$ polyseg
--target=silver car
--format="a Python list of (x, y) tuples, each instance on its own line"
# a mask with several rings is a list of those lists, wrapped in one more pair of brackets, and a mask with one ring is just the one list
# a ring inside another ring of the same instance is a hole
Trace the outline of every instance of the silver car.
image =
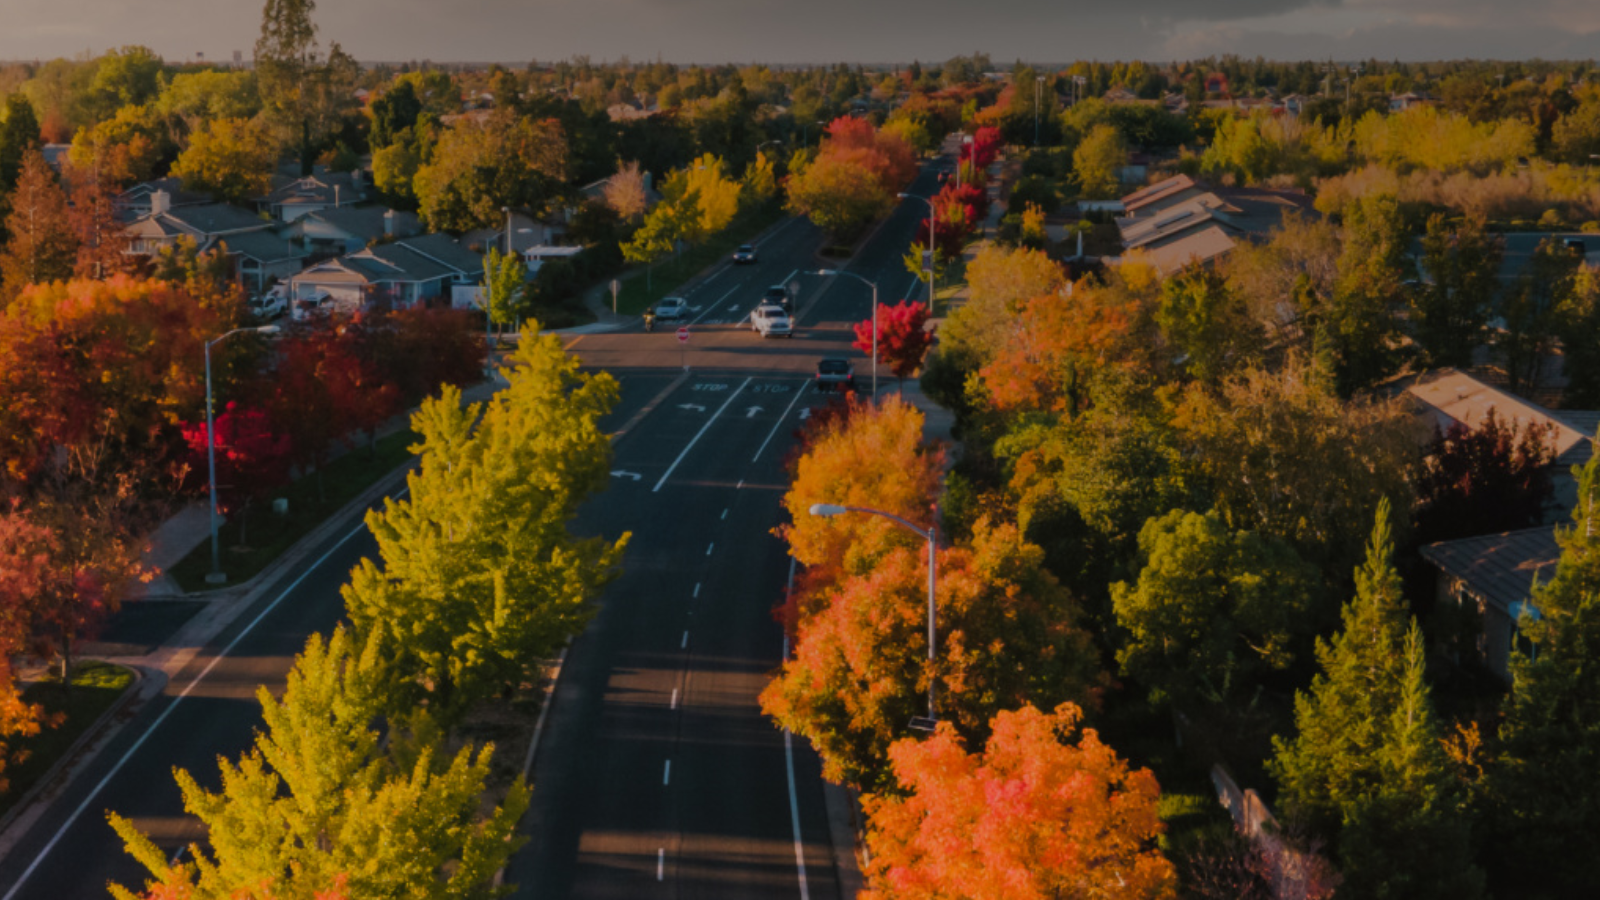
[(763, 304), (753, 310), (750, 317), (752, 328), (763, 337), (792, 337), (792, 324), (790, 318), (780, 306)]

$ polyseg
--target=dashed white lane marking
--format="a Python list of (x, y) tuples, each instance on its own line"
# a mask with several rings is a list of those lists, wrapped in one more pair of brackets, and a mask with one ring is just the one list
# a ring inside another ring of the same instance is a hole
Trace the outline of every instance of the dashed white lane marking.
[(738, 489), (742, 489), (744, 482), (742, 478), (736, 486), (736, 490)]
[(666, 786), (670, 784), (671, 759), (665, 761), (663, 777), (663, 785)]
[(683, 633), (681, 642), (680, 649), (686, 649), (689, 636), (689, 631), (685, 630)]
[(696, 583), (696, 584), (693, 590), (693, 597), (698, 598), (701, 590), (701, 583)]
[(711, 542), (708, 546), (706, 553), (707, 556), (711, 556), (714, 548), (714, 542)]
[(652, 492), (659, 492), (676, 469), (709, 428), (753, 378), (752, 376), (746, 378), (739, 388), (733, 391), (721, 407), (709, 418), (699, 431), (674, 461), (652, 490)]
[(691, 325), (698, 323), (703, 318), (715, 309), (735, 291), (738, 290), (738, 285), (731, 289), (692, 320), (688, 323)]
[(725, 520), (729, 513), (729, 509), (725, 509), (722, 513), (720, 519)]
[(664, 881), (664, 848), (658, 848), (658, 857), (657, 878), (658, 882)]
[(799, 390), (795, 391), (795, 395), (790, 404), (779, 418), (751, 461), (756, 462), (771, 441), (799, 400), (806, 392), (807, 383), (802, 383)]
[(676, 710), (678, 704), (679, 690), (678, 688), (674, 688), (672, 692), (669, 709)]

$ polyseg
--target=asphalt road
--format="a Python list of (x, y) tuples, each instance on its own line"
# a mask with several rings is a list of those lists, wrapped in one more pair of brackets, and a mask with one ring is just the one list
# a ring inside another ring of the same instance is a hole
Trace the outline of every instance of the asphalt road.
[[(757, 265), (723, 268), (688, 292), (690, 341), (680, 344), (672, 327), (581, 336), (568, 342), (589, 367), (608, 369), (622, 381), (622, 400), (607, 424), (616, 433), (612, 487), (585, 506), (576, 529), (609, 536), (633, 532), (621, 575), (605, 593), (597, 619), (570, 647), (534, 771), (534, 802), (526, 826), (533, 839), (507, 873), (522, 898), (840, 896), (816, 759), (801, 740), (787, 753), (784, 737), (760, 712), (755, 698), (782, 657), (782, 635), (770, 612), (782, 597), (789, 561), (771, 530), (782, 521), (783, 458), (804, 415), (826, 399), (809, 388), (816, 360), (823, 355), (853, 356), (861, 385), (870, 379), (868, 361), (849, 348), (849, 324), (869, 314), (870, 289), (852, 279), (815, 276), (821, 237), (808, 223), (793, 220), (768, 233)], [(357, 560), (376, 549), (355, 517), (296, 571), (286, 572), (121, 731), (0, 859), (0, 900), (103, 897), (108, 880), (136, 887), (146, 875), (105, 822), (107, 809), (130, 817), (169, 854), (204, 836), (197, 821), (185, 816), (171, 770), (181, 766), (215, 789), (218, 756), (238, 757), (259, 725), (258, 684), (277, 690), (308, 634), (331, 629), (343, 614), (338, 589)], [(926, 206), (910, 199), (885, 222), (846, 269), (880, 283), (880, 301), (892, 304), (919, 287), (900, 261)], [(767, 285), (799, 281), (795, 338), (761, 339), (741, 322)], [(926, 195), (936, 186), (927, 172), (911, 190)]]

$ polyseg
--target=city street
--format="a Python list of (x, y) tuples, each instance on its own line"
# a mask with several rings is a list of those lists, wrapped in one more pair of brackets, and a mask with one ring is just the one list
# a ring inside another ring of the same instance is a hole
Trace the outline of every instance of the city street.
[[(770, 611), (781, 601), (789, 566), (782, 543), (771, 532), (782, 520), (783, 459), (803, 418), (828, 399), (809, 388), (818, 357), (850, 355), (861, 386), (870, 384), (870, 362), (848, 347), (851, 323), (869, 316), (869, 289), (853, 279), (815, 276), (822, 236), (806, 221), (790, 220), (768, 233), (755, 266), (726, 266), (688, 291), (690, 340), (680, 344), (674, 324), (570, 337), (567, 344), (591, 368), (610, 370), (622, 383), (622, 400), (606, 424), (615, 434), (612, 485), (585, 507), (575, 528), (585, 534), (633, 534), (620, 577), (606, 590), (598, 616), (567, 654), (533, 772), (534, 802), (525, 826), (532, 839), (507, 872), (522, 898), (840, 896), (817, 759), (799, 739), (788, 753), (784, 736), (760, 712), (755, 699), (783, 655), (783, 636)], [(180, 766), (215, 788), (218, 756), (238, 757), (260, 723), (256, 686), (277, 689), (309, 633), (328, 630), (341, 618), (340, 588), (352, 566), (376, 547), (355, 516), (295, 571), (288, 571), (129, 722), (0, 860), (0, 899), (102, 897), (108, 879), (137, 887), (146, 876), (105, 822), (108, 809), (131, 818), (170, 854), (203, 837), (198, 822), (184, 815), (171, 770)], [(876, 232), (846, 270), (879, 282), (882, 303), (926, 295), (900, 261), (926, 206), (909, 199)], [(764, 340), (740, 323), (767, 285), (799, 283), (795, 337)], [(924, 171), (912, 192), (931, 193), (934, 176)], [(894, 389), (885, 370), (880, 390)]]

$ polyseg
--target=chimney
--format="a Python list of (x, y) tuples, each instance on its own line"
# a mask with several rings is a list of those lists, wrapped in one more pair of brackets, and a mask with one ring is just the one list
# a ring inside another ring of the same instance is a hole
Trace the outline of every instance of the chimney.
[(392, 209), (387, 209), (383, 216), (384, 237), (392, 237), (396, 236), (398, 229), (398, 214)]
[(171, 201), (170, 194), (164, 190), (156, 190), (150, 194), (151, 214), (156, 215), (168, 212), (171, 207)]

